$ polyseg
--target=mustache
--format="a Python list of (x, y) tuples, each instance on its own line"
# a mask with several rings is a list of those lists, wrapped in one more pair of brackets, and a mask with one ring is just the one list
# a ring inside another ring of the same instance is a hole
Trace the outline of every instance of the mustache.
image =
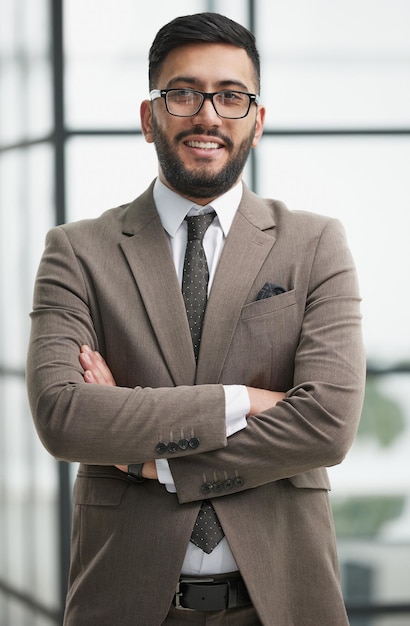
[(193, 135), (199, 135), (206, 136), (212, 138), (218, 138), (222, 140), (230, 150), (233, 148), (233, 143), (231, 139), (227, 136), (221, 133), (216, 129), (205, 130), (202, 126), (198, 126), (188, 131), (182, 131), (175, 136), (175, 143), (182, 141), (186, 138)]

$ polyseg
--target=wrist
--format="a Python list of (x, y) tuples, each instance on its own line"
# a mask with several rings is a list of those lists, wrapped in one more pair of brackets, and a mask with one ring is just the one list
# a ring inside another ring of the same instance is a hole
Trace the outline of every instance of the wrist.
[(143, 465), (145, 464), (130, 464), (129, 466), (128, 464), (127, 474), (129, 479), (134, 482), (138, 482), (139, 483), (144, 481), (145, 480), (143, 476), (142, 475)]

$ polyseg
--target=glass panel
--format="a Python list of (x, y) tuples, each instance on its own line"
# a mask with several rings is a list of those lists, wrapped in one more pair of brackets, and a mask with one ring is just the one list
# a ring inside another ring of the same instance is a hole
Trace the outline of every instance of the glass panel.
[(105, 210), (131, 201), (143, 191), (157, 174), (156, 155), (153, 144), (147, 144), (141, 136), (121, 137), (74, 138), (69, 141), (67, 147), (67, 190), (68, 194), (67, 211), (67, 221), (75, 221), (79, 219), (97, 217)]
[(350, 619), (350, 626), (409, 626), (409, 612), (400, 614), (395, 613), (389, 614), (386, 612), (381, 615), (373, 615), (370, 617), (365, 616), (361, 616), (357, 617), (353, 615)]
[(339, 540), (338, 547), (346, 602), (354, 607), (355, 605), (409, 603), (410, 595), (408, 583), (410, 571), (409, 561), (410, 557), (410, 544), (392, 544), (372, 540), (364, 541), (349, 541)]
[[(410, 572), (410, 487), (408, 479), (408, 457), (410, 446), (410, 375), (368, 376), (364, 409), (356, 440), (346, 460), (329, 471), (333, 487), (332, 498), (343, 574), (348, 601), (361, 603), (370, 601), (378, 603), (410, 602), (410, 591), (408, 583)], [(354, 582), (358, 577), (363, 587)], [(363, 583), (366, 578), (368, 585)]]
[(48, 611), (35, 610), (8, 596), (0, 594), (0, 617), (2, 626), (56, 626), (61, 624), (61, 619), (58, 613), (52, 610)]
[(206, 1), (179, 0), (169, 3), (157, 0), (150, 3), (149, 10), (142, 15), (140, 4), (132, 0), (122, 0), (120, 12), (117, 4), (107, 0), (89, 0), (86, 4), (80, 0), (71, 0), (64, 3), (65, 15), (66, 84), (66, 106), (67, 122), (70, 127), (85, 128), (99, 128), (103, 127), (126, 128), (140, 127), (139, 104), (148, 94), (148, 83), (147, 58), (149, 48), (158, 29), (174, 17), (208, 9)]
[[(249, 2), (247, 1), (238, 2), (238, 0), (212, 0), (208, 1), (208, 7), (202, 10), (220, 13), (240, 23), (249, 28)], [(190, 9), (187, 13), (194, 13), (199, 12), (203, 9), (195, 10)]]
[(53, 223), (52, 206), (52, 196), (53, 190), (51, 181), (52, 165), (52, 153), (49, 145), (39, 145), (26, 150), (18, 150), (5, 153), (1, 156), (0, 193), (0, 283), (3, 302), (7, 302), (7, 307), (2, 307), (0, 315), (0, 363), (9, 367), (22, 368), (25, 362), (29, 327), (29, 315), (32, 299), (32, 288), (37, 267), (44, 245), (44, 235)]
[(48, 11), (49, 3), (45, 0), (21, 0), (17, 2), (10, 0), (2, 0), (0, 27), (0, 54), (2, 62), (0, 70), (0, 93), (7, 94), (7, 98), (2, 98), (0, 110), (0, 141), (2, 145), (39, 137), (51, 131), (52, 113), (50, 50), (50, 36)]
[(405, 127), (410, 125), (410, 39), (407, 34), (410, 20), (410, 4), (404, 0), (346, 0), (340, 4), (324, 0), (292, 0), (274, 3), (269, 0), (259, 0), (257, 4), (257, 35), (262, 61), (262, 99), (269, 107), (266, 123), (272, 127), (304, 127), (308, 128), (345, 127)]
[[(28, 149), (6, 152), (0, 156), (0, 284), (2, 302), (8, 303), (0, 310), (0, 413), (2, 417), (0, 421), (0, 565), (1, 577), (16, 591), (27, 595), (49, 608), (58, 605), (58, 561), (56, 513), (57, 492), (55, 462), (43, 449), (35, 432), (28, 406), (24, 375), (34, 277), (44, 245), (44, 235), (53, 223), (52, 151), (50, 145), (39, 145)], [(0, 617), (17, 626), (48, 623), (49, 619), (34, 616), (22, 604), (2, 597)]]
[[(346, 136), (337, 138), (264, 138), (257, 150), (259, 169), (259, 190), (262, 195), (283, 200), (291, 210), (307, 210), (339, 218), (345, 227), (350, 245), (358, 270), (363, 301), (364, 331), (369, 360), (388, 361), (409, 360), (410, 348), (410, 334), (408, 330), (410, 295), (406, 286), (410, 283), (410, 249), (408, 243), (410, 228), (410, 213), (408, 209), (408, 164), (410, 160), (410, 141), (409, 137), (355, 138)], [(394, 294), (394, 303), (388, 294)]]
[[(0, 569), (2, 576), (13, 589), (29, 595), (47, 607), (56, 607), (58, 602), (58, 583), (56, 507), (57, 497), (55, 463), (45, 452), (35, 434), (27, 403), (24, 377), (4, 376), (0, 379), (1, 392), (0, 399), (0, 407), (2, 418), (0, 428), (0, 489), (1, 493), (0, 506), (1, 527), (0, 542)], [(29, 622), (10, 620), (10, 624), (23, 625)]]

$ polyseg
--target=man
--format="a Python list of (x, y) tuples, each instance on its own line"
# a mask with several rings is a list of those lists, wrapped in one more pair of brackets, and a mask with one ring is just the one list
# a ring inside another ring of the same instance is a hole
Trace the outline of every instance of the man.
[[(259, 101), (259, 58), (251, 32), (219, 14), (204, 13), (175, 19), (160, 30), (151, 47), (149, 59), (150, 98), (141, 104), (141, 124), (146, 141), (155, 144), (159, 163), (158, 179), (133, 203), (106, 212), (100, 218), (55, 228), (49, 234), (36, 281), (27, 372), (29, 397), (38, 434), (46, 447), (56, 458), (80, 463), (74, 490), (72, 557), (65, 626), (154, 626), (162, 624), (261, 624), (275, 626), (344, 626), (348, 623), (341, 594), (326, 467), (342, 462), (354, 439), (362, 404), (365, 368), (356, 273), (339, 221), (287, 209), (281, 202), (259, 198), (240, 181), (250, 149), (256, 147), (262, 134), (265, 110)], [(204, 317), (202, 307), (204, 289), (209, 294)]]

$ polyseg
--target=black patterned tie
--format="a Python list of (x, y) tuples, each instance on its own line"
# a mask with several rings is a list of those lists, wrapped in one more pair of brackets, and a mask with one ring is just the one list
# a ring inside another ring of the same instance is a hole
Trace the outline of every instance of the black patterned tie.
[[(202, 329), (202, 324), (206, 307), (209, 275), (207, 262), (203, 246), (203, 238), (207, 229), (215, 217), (215, 211), (201, 215), (186, 217), (188, 229), (188, 239), (184, 262), (182, 288), (195, 356), (196, 360), (198, 358)], [(224, 535), (223, 531), (213, 507), (209, 500), (203, 500), (190, 540), (194, 544), (209, 555), (222, 539)]]
[(201, 505), (191, 536), (190, 541), (198, 547), (209, 555), (220, 542), (224, 538), (224, 533), (214, 509), (209, 500), (204, 500)]
[(207, 229), (212, 222), (215, 216), (215, 212), (212, 212), (204, 214), (185, 218), (187, 222), (188, 230), (188, 239), (184, 262), (182, 286), (182, 291), (185, 303), (194, 351), (196, 359), (198, 358), (202, 329), (202, 325), (207, 301), (207, 292), (209, 275), (207, 262), (203, 246), (203, 238)]

